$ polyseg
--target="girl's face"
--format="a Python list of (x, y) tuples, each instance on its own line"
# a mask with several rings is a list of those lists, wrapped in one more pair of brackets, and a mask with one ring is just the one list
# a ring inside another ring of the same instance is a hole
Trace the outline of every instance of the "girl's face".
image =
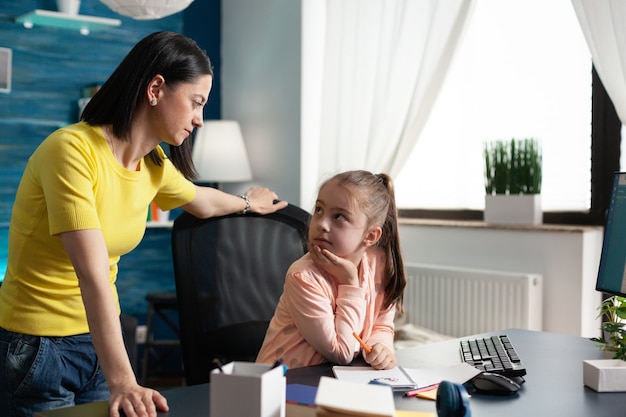
[(212, 85), (212, 77), (209, 75), (199, 77), (193, 83), (183, 83), (173, 88), (162, 88), (162, 93), (155, 108), (156, 112), (154, 120), (157, 127), (157, 134), (161, 140), (171, 145), (178, 146), (182, 144), (184, 140), (188, 138), (196, 127), (202, 126), (204, 105), (206, 104)]
[(358, 264), (365, 248), (364, 241), (366, 234), (367, 219), (364, 213), (358, 209), (354, 200), (344, 187), (338, 185), (334, 180), (323, 186), (319, 192), (309, 229), (309, 242), (331, 252), (340, 257), (352, 260)]

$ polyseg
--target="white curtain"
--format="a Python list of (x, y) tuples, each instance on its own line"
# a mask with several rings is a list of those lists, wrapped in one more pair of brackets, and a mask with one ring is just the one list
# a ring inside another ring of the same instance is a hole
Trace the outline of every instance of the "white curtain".
[(302, 157), (301, 204), (308, 207), (320, 181), (337, 172), (350, 169), (365, 169), (375, 172), (386, 172), (393, 176), (399, 172), (419, 137), (437, 95), (476, 0), (305, 0), (303, 4)]
[(626, 0), (572, 0), (573, 5), (592, 56), (593, 63), (604, 86), (616, 109), (618, 115), (622, 123), (626, 122)]

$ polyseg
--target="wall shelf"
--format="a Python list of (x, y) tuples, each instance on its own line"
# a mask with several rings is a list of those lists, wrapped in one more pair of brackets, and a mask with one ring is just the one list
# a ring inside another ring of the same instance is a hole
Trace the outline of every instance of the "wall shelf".
[(82, 15), (74, 15), (46, 10), (36, 9), (31, 12), (20, 16), (16, 18), (16, 22), (21, 23), (27, 28), (31, 28), (34, 26), (42, 26), (53, 27), (72, 30), (78, 30), (82, 35), (87, 35), (91, 32), (101, 30), (112, 27), (121, 25), (121, 20), (117, 19), (106, 18)]

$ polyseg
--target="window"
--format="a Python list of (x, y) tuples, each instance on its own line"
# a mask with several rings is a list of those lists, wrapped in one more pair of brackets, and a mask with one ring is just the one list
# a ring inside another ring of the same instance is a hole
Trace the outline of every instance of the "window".
[(592, 79), (591, 58), (571, 2), (566, 0), (547, 2), (540, 0), (509, 2), (494, 0), (479, 0), (476, 5), (472, 19), (429, 120), (407, 164), (396, 180), (396, 196), (403, 215), (437, 217), (481, 218), (484, 205), (483, 164), (482, 151), (485, 142), (500, 139), (535, 137), (542, 142), (544, 165), (542, 203), (545, 212), (576, 214), (556, 216), (546, 213), (544, 221), (601, 224), (606, 184), (606, 172), (610, 176), (616, 164), (609, 155), (613, 152), (618, 155), (619, 134), (612, 105), (598, 80)]

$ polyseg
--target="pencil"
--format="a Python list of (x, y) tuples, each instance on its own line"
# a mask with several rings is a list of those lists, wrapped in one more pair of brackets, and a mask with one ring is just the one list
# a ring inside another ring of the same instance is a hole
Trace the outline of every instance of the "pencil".
[(426, 386), (412, 390), (405, 392), (405, 396), (409, 397), (413, 396), (417, 396), (422, 393), (438, 388), (439, 384), (438, 383)]
[(371, 353), (372, 349), (362, 340), (356, 332), (353, 332), (353, 336), (357, 339), (363, 348), (367, 353)]

